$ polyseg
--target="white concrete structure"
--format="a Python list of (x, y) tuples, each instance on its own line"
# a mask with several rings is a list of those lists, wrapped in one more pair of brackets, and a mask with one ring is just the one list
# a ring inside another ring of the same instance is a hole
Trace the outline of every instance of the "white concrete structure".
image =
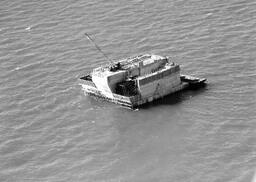
[(148, 54), (121, 60), (113, 64), (107, 65), (103, 67), (95, 68), (90, 75), (81, 78), (83, 81), (82, 85), (86, 93), (104, 98), (120, 104), (131, 106), (131, 107), (140, 105), (154, 100), (183, 89), (189, 86), (188, 80), (189, 81), (197, 84), (205, 81), (205, 79), (201, 80), (197, 78), (188, 79), (188, 77), (184, 78), (188, 81), (185, 82), (181, 80), (180, 69), (179, 65), (172, 62), (166, 57), (155, 55), (151, 55)]

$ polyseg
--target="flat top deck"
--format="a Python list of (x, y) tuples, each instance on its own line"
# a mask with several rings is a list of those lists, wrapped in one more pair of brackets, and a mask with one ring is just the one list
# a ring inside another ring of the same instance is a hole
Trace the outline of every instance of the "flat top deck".
[(160, 60), (165, 59), (165, 57), (156, 55), (144, 54), (146, 55), (141, 55), (134, 57), (128, 58), (120, 61), (121, 64), (124, 69), (128, 69), (132, 66), (138, 66), (139, 68), (139, 65), (142, 61), (144, 65), (147, 64), (153, 63), (156, 60)]
[(144, 65), (150, 64), (156, 62), (154, 61), (166, 59), (168, 58), (161, 56), (157, 55), (145, 54), (143, 55), (141, 55), (124, 59), (119, 60), (112, 64), (107, 65), (96, 68), (92, 71), (97, 72), (101, 72), (121, 70), (127, 70), (131, 68), (138, 67), (140, 67), (141, 63)]

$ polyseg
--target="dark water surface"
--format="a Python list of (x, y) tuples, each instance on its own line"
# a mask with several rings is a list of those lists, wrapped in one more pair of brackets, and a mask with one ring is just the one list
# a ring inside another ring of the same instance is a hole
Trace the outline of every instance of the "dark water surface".
[[(154, 1), (136, 0), (127, 1), (121, 0), (104, 1), (100, 0), (60, 0), (56, 1), (44, 0), (0, 0), (0, 157), (0, 182), (20, 182), (33, 181), (48, 182), (93, 181), (134, 182), (139, 181), (150, 182), (251, 182), (256, 168), (256, 1), (252, 0), (213, 0), (209, 1), (199, 0), (158, 0)], [(79, 77), (93, 68), (106, 62), (84, 36), (85, 31), (89, 33), (112, 59), (118, 59), (144, 53), (152, 53), (172, 56), (174, 61), (180, 64), (184, 73), (205, 77), (209, 80), (208, 88), (197, 91), (190, 91), (169, 97), (155, 105), (150, 105), (137, 111), (130, 110), (104, 102), (99, 102), (84, 95), (77, 81)]]

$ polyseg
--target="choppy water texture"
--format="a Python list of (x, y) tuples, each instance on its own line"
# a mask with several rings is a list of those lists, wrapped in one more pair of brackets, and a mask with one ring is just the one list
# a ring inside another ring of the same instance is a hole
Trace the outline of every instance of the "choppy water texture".
[[(0, 182), (22, 182), (33, 181), (48, 182), (93, 181), (134, 182), (138, 181), (149, 182), (251, 182), (256, 168), (256, 78), (256, 1), (252, 0), (158, 0), (154, 1), (136, 0), (127, 1), (121, 0), (104, 1), (100, 0), (61, 0), (57, 1), (43, 0), (0, 0), (0, 144)], [(106, 62), (84, 36), (85, 31), (89, 33), (113, 60), (143, 53), (152, 53), (172, 56), (174, 61), (180, 64), (184, 73), (205, 77), (209, 80), (208, 88), (197, 91), (191, 91), (169, 97), (154, 105), (150, 105), (137, 111), (128, 110), (116, 105), (94, 100), (84, 95), (77, 81), (79, 77), (93, 68)]]

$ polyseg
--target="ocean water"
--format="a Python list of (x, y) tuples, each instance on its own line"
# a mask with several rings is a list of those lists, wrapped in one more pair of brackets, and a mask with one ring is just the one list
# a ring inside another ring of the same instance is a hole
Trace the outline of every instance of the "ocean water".
[[(122, 0), (105, 1), (101, 0), (60, 0), (56, 1), (44, 0), (0, 0), (0, 7), (0, 182), (106, 182), (253, 182), (256, 165), (256, 2), (252, 0), (157, 0), (153, 1), (139, 0), (126, 1)], [(114, 60), (145, 53), (151, 53), (171, 56), (176, 63), (180, 64), (183, 73), (207, 78), (209, 83), (205, 89), (190, 91), (168, 97), (161, 101), (135, 111), (85, 96), (78, 82), (78, 78), (94, 68), (107, 62), (88, 41), (84, 35), (85, 31), (90, 34), (110, 58)]]

